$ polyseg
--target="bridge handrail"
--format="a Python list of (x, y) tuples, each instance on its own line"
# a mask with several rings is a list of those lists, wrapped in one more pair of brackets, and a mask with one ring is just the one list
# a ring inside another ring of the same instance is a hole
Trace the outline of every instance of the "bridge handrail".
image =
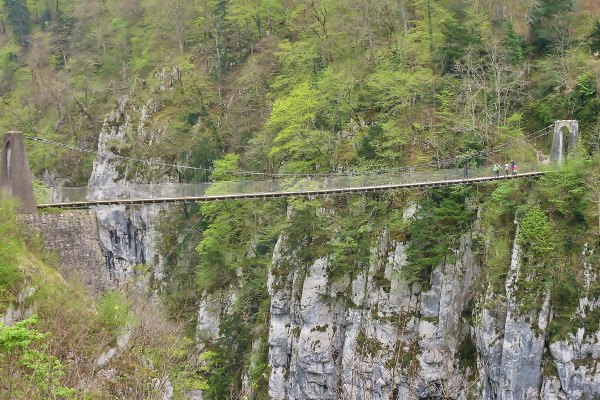
[[(377, 175), (353, 175), (326, 177), (313, 177), (303, 178), (295, 177), (265, 180), (245, 180), (197, 183), (192, 184), (170, 182), (146, 184), (121, 184), (117, 183), (107, 188), (80, 187), (74, 188), (67, 187), (49, 188), (38, 194), (39, 202), (47, 204), (56, 204), (78, 202), (84, 202), (94, 200), (115, 200), (177, 198), (211, 196), (246, 195), (251, 194), (296, 192), (311, 192), (317, 190), (358, 189), (368, 187), (463, 180), (465, 171), (461, 169), (442, 169), (440, 170), (388, 173)], [(469, 179), (489, 177), (493, 175), (491, 166), (473, 168), (469, 172)], [(541, 170), (539, 164), (519, 164), (519, 173)], [(500, 171), (501, 176), (505, 173)]]

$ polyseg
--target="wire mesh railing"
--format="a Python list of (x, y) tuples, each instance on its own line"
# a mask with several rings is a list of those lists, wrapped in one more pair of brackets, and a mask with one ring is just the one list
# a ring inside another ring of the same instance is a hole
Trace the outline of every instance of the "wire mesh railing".
[[(423, 183), (463, 181), (467, 178), (463, 169), (441, 169), (439, 170), (420, 170), (385, 173), (377, 175), (361, 175), (297, 177), (266, 180), (248, 180), (196, 183), (121, 184), (117, 183), (105, 188), (85, 187), (57, 187), (41, 190), (38, 194), (38, 203), (54, 204), (95, 201), (112, 201), (142, 199), (153, 199), (198, 198), (216, 196), (224, 196), (298, 193), (335, 190), (359, 191), (366, 188), (409, 185)], [(467, 179), (490, 178), (495, 176), (491, 166), (471, 168)], [(536, 172), (541, 168), (538, 164), (519, 165), (519, 173)], [(499, 173), (500, 178), (505, 177), (503, 168)]]

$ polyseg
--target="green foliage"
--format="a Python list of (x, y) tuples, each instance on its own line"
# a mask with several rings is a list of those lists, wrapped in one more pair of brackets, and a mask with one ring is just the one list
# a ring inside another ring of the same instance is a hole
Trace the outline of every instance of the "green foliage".
[(48, 398), (67, 399), (75, 399), (76, 389), (65, 387), (61, 385), (61, 379), (65, 375), (64, 371), (65, 367), (57, 358), (46, 353), (36, 350), (30, 350), (21, 356), (20, 364), (25, 368), (30, 371), (32, 384), (39, 388), (40, 393), (44, 393)]
[[(377, 235), (380, 231), (381, 220), (386, 211), (380, 209), (380, 205), (374, 200), (362, 197), (350, 197), (341, 209), (336, 210), (336, 218), (328, 223), (330, 232), (327, 236), (331, 238), (327, 244), (329, 259), (328, 271), (330, 280), (334, 280), (349, 276), (354, 277), (357, 272), (363, 270), (369, 262), (371, 248)], [(382, 276), (380, 281), (385, 287), (385, 280)]]
[(554, 340), (558, 340), (566, 338), (567, 334), (574, 331), (581, 323), (577, 318), (573, 321), (574, 314), (579, 305), (579, 300), (581, 296), (581, 287), (574, 272), (570, 266), (564, 265), (560, 265), (553, 272), (551, 279), (551, 286), (550, 294), (552, 303), (552, 310), (554, 317), (549, 326), (548, 331), (549, 337)]
[(457, 353), (457, 357), (461, 362), (462, 366), (465, 368), (470, 368), (474, 372), (477, 367), (477, 348), (475, 344), (471, 338), (468, 337), (463, 340), (459, 346)]
[(584, 212), (584, 209), (588, 206), (585, 195), (587, 191), (585, 183), (587, 166), (590, 164), (583, 159), (571, 159), (566, 165), (559, 169), (548, 171), (546, 175), (542, 178), (542, 190), (553, 210), (573, 221)]
[(97, 323), (101, 329), (117, 334), (127, 326), (131, 319), (129, 312), (130, 305), (128, 301), (120, 291), (110, 291), (103, 295), (96, 306), (97, 313)]
[(404, 277), (412, 282), (418, 282), (426, 287), (430, 284), (429, 279), (432, 271), (452, 254), (452, 250), (456, 249), (460, 236), (467, 231), (474, 218), (474, 213), (466, 208), (465, 200), (470, 195), (470, 189), (461, 187), (450, 189), (434, 189), (424, 201), (420, 203), (416, 218), (409, 228), (410, 236), (410, 243), (407, 249), (407, 265), (401, 270)]
[(410, 114), (410, 107), (412, 102), (420, 100), (426, 96), (427, 90), (433, 82), (435, 78), (430, 68), (418, 66), (411, 68), (405, 68), (396, 64), (393, 60), (384, 60), (379, 64), (374, 72), (369, 76), (368, 83), (374, 103), (381, 111), (393, 114)]
[[(600, 40), (597, 25), (589, 38), (591, 17), (582, 15), (569, 1), (542, 0), (526, 15), (522, 8), (507, 3), (507, 15), (488, 17), (491, 3), (460, 0), (428, 1), (371, 1), (327, 0), (310, 2), (262, 0), (92, 1), (40, 1), (4, 0), (1, 19), (18, 40), (0, 39), (0, 126), (87, 148), (94, 148), (104, 118), (124, 94), (131, 99), (122, 116), (130, 122), (123, 142), (110, 143), (118, 154), (212, 168), (213, 190), (230, 190), (225, 182), (238, 178), (231, 171), (306, 172), (388, 168), (446, 159), (462, 154), (459, 165), (480, 161), (475, 154), (491, 144), (500, 145), (547, 126), (557, 119), (579, 119), (588, 154), (600, 111), (595, 58), (579, 42), (588, 39), (593, 52)], [(202, 387), (213, 398), (235, 397), (239, 392), (241, 370), (254, 363), (250, 378), (263, 398), (268, 374), (266, 330), (268, 315), (267, 272), (275, 244), (280, 236), (303, 267), (321, 257), (329, 259), (329, 279), (338, 283), (366, 267), (377, 236), (386, 228), (392, 238), (409, 244), (408, 278), (427, 285), (430, 270), (448, 258), (475, 215), (463, 204), (467, 193), (459, 189), (432, 191), (422, 203), (415, 221), (403, 221), (401, 209), (406, 205), (395, 196), (351, 197), (339, 199), (202, 204), (200, 215), (165, 216), (163, 249), (177, 246), (181, 232), (197, 229), (189, 239), (199, 251), (186, 261), (186, 242), (167, 259), (172, 310), (194, 309), (195, 302), (206, 293), (218, 297), (234, 287), (239, 295), (222, 327), (221, 338), (209, 346), (201, 367), (183, 357), (175, 359), (200, 378), (181, 373), (180, 379)], [(569, 162), (564, 171), (550, 172), (540, 185), (514, 181), (479, 189), (487, 198), (483, 207), (485, 248), (479, 252), (485, 264), (483, 275), (499, 295), (503, 292), (517, 216), (533, 239), (549, 226), (555, 230), (554, 243), (541, 243), (542, 249), (524, 247), (530, 262), (553, 246), (559, 262), (543, 264), (540, 274), (524, 268), (523, 290), (542, 288), (551, 290), (556, 324), (564, 326), (578, 291), (576, 243), (589, 236), (590, 217), (596, 217), (589, 178)], [(64, 177), (69, 185), (86, 185), (93, 159), (67, 150), (49, 151), (43, 144), (30, 143), (27, 150), (35, 177)], [(13, 301), (23, 279), (23, 242), (16, 239), (14, 220), (0, 226), (0, 308)], [(76, 321), (75, 303), (95, 316), (80, 317), (110, 344), (114, 333), (130, 322), (127, 301), (112, 292), (97, 307), (65, 301), (66, 312)], [(125, 178), (163, 179), (164, 171), (129, 165), (120, 167)], [(182, 73), (165, 87), (158, 87), (163, 68), (169, 73), (175, 64)], [(296, 271), (289, 262), (273, 271), (275, 279)], [(385, 289), (390, 283), (380, 268), (371, 279)], [(40, 302), (48, 314), (62, 310), (50, 301)], [(181, 180), (209, 179), (181, 171)], [(549, 143), (540, 141), (531, 145), (547, 154)], [(536, 52), (528, 51), (521, 36), (530, 37)], [(524, 156), (535, 157), (532, 147), (523, 146)], [(26, 21), (15, 31), (12, 17)], [(52, 284), (53, 296), (61, 292), (59, 284)], [(547, 219), (532, 211), (537, 204)], [(145, 109), (149, 118), (140, 121), (141, 110)], [(135, 356), (148, 356), (139, 346)], [(164, 359), (151, 350), (151, 360)], [(10, 17), (6, 4), (18, 11)], [(523, 21), (531, 21), (529, 36)], [(80, 358), (94, 359), (90, 351)], [(145, 378), (153, 372), (143, 367)]]
[(362, 140), (358, 151), (358, 155), (363, 158), (369, 160), (374, 159), (377, 154), (373, 145), (373, 143), (381, 138), (383, 131), (381, 125), (377, 124), (369, 127), (367, 135), (364, 136)]
[(16, 323), (12, 326), (8, 327), (0, 323), (0, 354), (5, 354), (9, 355), (18, 352), (22, 351), (27, 348), (32, 343), (42, 339), (46, 336), (34, 329), (30, 329), (30, 326), (35, 324), (38, 320), (37, 317), (32, 317)]
[(577, 86), (576, 90), (581, 97), (586, 98), (592, 96), (596, 93), (597, 89), (596, 84), (595, 77), (589, 73), (585, 73), (577, 77)]
[[(16, 223), (15, 204), (3, 199), (0, 203), (0, 287), (1, 315), (9, 303), (15, 302), (25, 309), (34, 307), (39, 316), (8, 326), (0, 325), (0, 391), (5, 398), (27, 399), (118, 398), (133, 388), (145, 398), (156, 394), (154, 379), (168, 374), (178, 396), (203, 384), (195, 376), (198, 366), (190, 355), (194, 346), (193, 341), (180, 337), (181, 328), (160, 314), (160, 308), (154, 303), (145, 305), (145, 294), (135, 298), (135, 311), (142, 309), (133, 319), (131, 308), (131, 301), (119, 292), (110, 292), (95, 299), (90, 298), (79, 283), (68, 281), (43, 261), (48, 256), (42, 254), (38, 246), (38, 238)], [(121, 333), (126, 325), (130, 330), (129, 346), (121, 350), (120, 358), (115, 358), (111, 368), (118, 372), (116, 379), (73, 390), (83, 378), (95, 373), (98, 356), (113, 345), (117, 335)]]
[(214, 161), (214, 166), (211, 175), (211, 179), (215, 181), (220, 181), (235, 180), (235, 175), (231, 173), (238, 170), (239, 159), (239, 155), (233, 154), (227, 154), (222, 159)]
[(493, 212), (493, 217), (500, 217), (500, 218), (514, 215), (518, 201), (521, 197), (519, 182), (502, 182), (492, 193), (489, 199), (491, 203), (489, 208), (489, 212)]
[(577, 119), (583, 128), (582, 129), (592, 126), (598, 121), (598, 116), (600, 112), (600, 100), (597, 94), (597, 84), (595, 76), (589, 73), (589, 71), (577, 76), (577, 85), (572, 97), (574, 105), (574, 114)]
[(596, 20), (593, 31), (590, 35), (589, 38), (591, 43), (590, 44), (590, 48), (592, 52), (600, 52), (600, 20)]
[[(285, 216), (278, 202), (266, 202), (257, 207), (255, 202), (241, 201), (236, 204), (226, 204), (202, 208), (203, 215), (210, 223), (198, 248), (201, 258), (201, 263), (198, 269), (196, 283), (199, 293), (214, 293), (236, 287), (236, 299), (231, 311), (221, 323), (219, 340), (212, 344), (211, 352), (204, 354), (207, 358), (207, 388), (204, 393), (209, 399), (219, 399), (239, 390), (243, 369), (239, 368), (251, 357), (255, 357), (258, 361), (255, 368), (265, 370), (267, 346), (266, 347), (267, 324), (270, 304), (266, 285), (268, 269), (275, 243), (284, 225), (279, 223)], [(262, 372), (255, 370), (252, 376), (253, 382), (265, 388), (265, 379)], [(253, 350), (253, 343), (258, 340), (263, 342), (263, 347)]]
[(523, 207), (523, 203), (527, 202), (527, 194), (533, 191), (532, 187), (521, 181), (510, 181), (499, 184), (496, 188), (488, 188), (493, 191), (489, 195), (484, 195), (485, 201), (483, 205), (483, 220), (485, 245), (484, 260), (485, 267), (483, 271), (482, 284), (498, 295), (504, 295), (507, 274), (510, 266), (514, 235), (516, 230), (515, 217)]
[(328, 132), (322, 130), (317, 118), (317, 112), (320, 107), (320, 103), (318, 93), (308, 81), (296, 85), (296, 86), (289, 96), (279, 99), (274, 103), (272, 112), (266, 128), (275, 133), (274, 142), (270, 155), (274, 160), (276, 165), (292, 160), (296, 161), (305, 160), (310, 162), (295, 163), (296, 168), (284, 169), (289, 172), (309, 172), (314, 169), (314, 163), (326, 165), (328, 161), (327, 157)]
[(550, 219), (539, 205), (533, 205), (523, 212), (520, 224), (520, 232), (518, 238), (518, 242), (521, 248), (522, 258), (517, 284), (516, 296), (519, 301), (519, 306), (523, 313), (533, 309), (538, 310), (543, 302), (547, 291), (552, 289), (551, 278), (560, 266), (561, 260), (556, 256), (559, 244), (555, 229)]
[(19, 261), (18, 257), (24, 253), (23, 245), (17, 236), (19, 230), (15, 218), (16, 203), (6, 200), (0, 200), (0, 314), (4, 313), (6, 309), (15, 298), (20, 288), (20, 284), (23, 278), (23, 274), (19, 267)]
[(275, 24), (283, 18), (284, 7), (279, 1), (271, 0), (258, 0), (250, 2), (242, 0), (233, 0), (229, 6), (229, 14), (228, 19), (235, 25), (250, 31), (256, 30), (255, 35), (260, 37), (272, 31), (276, 28)]
[[(204, 232), (204, 237), (197, 248), (201, 258), (201, 262), (197, 272), (197, 287), (201, 294), (205, 290), (213, 291), (218, 288), (225, 288), (236, 280), (236, 271), (240, 268), (247, 266), (247, 257), (254, 253), (262, 258), (267, 250), (273, 246), (282, 226), (278, 223), (284, 216), (279, 203), (273, 202), (262, 203), (260, 207), (256, 207), (256, 202), (250, 200), (231, 203), (218, 203), (206, 204), (201, 207), (202, 216), (210, 224)], [(251, 249), (240, 245), (240, 243), (248, 243), (253, 239), (257, 241), (257, 245)], [(262, 224), (262, 229), (255, 229)]]
[(30, 13), (25, 0), (4, 0), (4, 5), (7, 15), (7, 19), (12, 28), (14, 34), (24, 46), (26, 43), (26, 37), (31, 31), (31, 26), (32, 26)]
[[(541, 0), (539, 6), (536, 7), (531, 19), (530, 25), (532, 40), (536, 50), (541, 53), (548, 52), (552, 47), (556, 45), (555, 41), (560, 33), (559, 29), (563, 27), (562, 17), (568, 16), (573, 9), (573, 4), (572, 0)], [(566, 34), (563, 30), (562, 35)]]
[(38, 350), (32, 346), (40, 344), (48, 335), (31, 328), (39, 321), (35, 316), (16, 323), (12, 326), (5, 326), (0, 321), (0, 373), (4, 377), (0, 384), (0, 389), (11, 398), (18, 398), (25, 396), (32, 398), (75, 399), (76, 390), (62, 385), (61, 380), (64, 376), (65, 366), (55, 357), (44, 351)]
[(504, 45), (508, 52), (509, 61), (514, 65), (522, 64), (524, 57), (524, 48), (525, 44), (523, 38), (514, 30), (514, 26), (510, 22), (506, 24), (506, 31), (504, 41)]
[(548, 217), (540, 207), (536, 205), (530, 208), (521, 221), (521, 231), (519, 237), (519, 242), (526, 256), (531, 258), (530, 262), (536, 264), (540, 262), (549, 261), (554, 257), (557, 246), (557, 240), (554, 229)]
[(482, 37), (478, 26), (473, 24), (474, 19), (470, 18), (460, 19), (450, 17), (445, 20), (443, 26), (443, 31), (445, 39), (445, 43), (442, 49), (441, 57), (443, 68), (450, 73), (454, 67), (455, 62), (461, 58), (466, 52), (469, 47), (476, 48), (482, 44)]
[[(591, 171), (591, 163), (580, 158), (572, 158), (562, 168), (549, 170), (539, 183), (507, 182), (498, 187), (484, 204), (484, 224), (486, 231), (486, 242), (485, 265), (482, 286), (493, 290), (500, 302), (503, 298), (507, 272), (511, 263), (512, 240), (516, 226), (512, 221), (517, 220), (520, 227), (518, 236), (521, 258), (515, 294), (520, 310), (525, 314), (539, 309), (548, 295), (553, 315), (547, 332), (551, 340), (564, 339), (571, 332), (589, 323), (589, 319), (576, 316), (580, 298), (584, 295), (580, 268), (583, 262), (581, 255), (581, 244), (589, 240), (588, 219), (592, 216), (586, 192), (589, 187), (588, 179), (594, 175)], [(484, 306), (493, 309), (496, 305), (490, 302)]]

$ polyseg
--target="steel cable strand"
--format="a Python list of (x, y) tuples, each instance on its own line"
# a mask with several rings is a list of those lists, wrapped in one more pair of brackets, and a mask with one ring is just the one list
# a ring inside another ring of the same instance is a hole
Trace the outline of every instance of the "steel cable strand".
[[(281, 178), (299, 178), (347, 176), (372, 175), (379, 175), (387, 173), (393, 173), (412, 172), (438, 166), (440, 163), (444, 165), (451, 165), (459, 161), (464, 153), (451, 158), (395, 168), (370, 170), (371, 171), (357, 171), (322, 173), (306, 173), (302, 174), (294, 173), (271, 173), (255, 171), (221, 171), (221, 172), (239, 176), (243, 176)], [(196, 167), (137, 158), (113, 153), (109, 156), (99, 156), (103, 159), (115, 158), (133, 162), (143, 163), (145, 165), (155, 165), (169, 168), (198, 171), (206, 173), (211, 173), (215, 171), (213, 168)], [(496, 153), (506, 148), (510, 148), (518, 144), (546, 135), (548, 130), (555, 125), (552, 125), (537, 131), (522, 138), (517, 138), (505, 143), (473, 153), (472, 156), (483, 156)], [(23, 135), (26, 139), (60, 147), (70, 150), (94, 154), (98, 154), (98, 150), (88, 149), (29, 135)]]

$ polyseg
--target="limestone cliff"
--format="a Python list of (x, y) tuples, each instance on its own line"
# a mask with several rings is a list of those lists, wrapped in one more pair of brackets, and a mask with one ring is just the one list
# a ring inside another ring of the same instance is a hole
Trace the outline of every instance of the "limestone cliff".
[[(106, 117), (98, 139), (98, 151), (88, 185), (88, 195), (89, 199), (117, 198), (128, 192), (130, 183), (161, 183), (170, 182), (175, 179), (163, 171), (156, 172), (156, 167), (149, 167), (123, 158), (118, 149), (128, 148), (132, 141), (143, 140), (151, 142), (165, 132), (147, 128), (153, 115), (161, 109), (160, 93), (172, 89), (180, 73), (177, 67), (169, 71), (162, 69), (156, 75), (158, 81), (154, 96), (150, 96), (146, 103), (141, 107), (133, 103), (130, 97), (124, 96), (119, 99), (116, 109)], [(144, 277), (139, 283), (146, 288), (150, 277), (159, 281), (163, 278), (161, 258), (156, 249), (157, 232), (156, 223), (159, 214), (167, 207), (162, 205), (144, 205), (142, 206), (99, 206), (95, 208), (98, 220), (100, 242), (111, 282), (117, 286), (129, 282), (136, 274)], [(143, 273), (150, 270), (151, 276)]]
[[(548, 296), (535, 310), (523, 310), (517, 294), (522, 262), (521, 250), (515, 236), (505, 284), (506, 296), (498, 296), (486, 288), (480, 277), (484, 263), (479, 255), (479, 222), (463, 234), (456, 249), (433, 271), (427, 288), (408, 283), (400, 271), (407, 265), (406, 244), (394, 241), (386, 231), (382, 232), (371, 252), (370, 262), (352, 278), (330, 276), (330, 258), (322, 257), (310, 263), (303, 262), (285, 234), (281, 235), (275, 247), (268, 279), (268, 287), (271, 305), (268, 338), (268, 361), (271, 368), (268, 383), (268, 392), (271, 399), (429, 399), (433, 398), (534, 399), (590, 399), (600, 397), (600, 376), (598, 371), (600, 325), (589, 331), (581, 329), (564, 340), (551, 341), (547, 330), (553, 315)], [(229, 297), (220, 301), (206, 294), (199, 310), (199, 340), (211, 340), (218, 336), (220, 319), (226, 315), (235, 295), (234, 286)], [(599, 301), (581, 298), (579, 313), (592, 312)], [(595, 280), (593, 262), (588, 260), (584, 268), (590, 280)], [(594, 252), (586, 248), (590, 260)]]
[[(352, 280), (332, 281), (327, 277), (328, 259), (318, 259), (311, 265), (303, 265), (286, 250), (286, 240), (283, 236), (277, 245), (269, 278), (269, 288), (272, 300), (269, 339), (269, 357), (272, 367), (268, 393), (275, 399), (335, 399), (339, 398), (368, 399), (457, 397), (466, 395), (471, 371), (465, 370), (455, 356), (462, 340), (469, 335), (469, 326), (462, 317), (469, 300), (469, 289), (479, 268), (471, 250), (470, 233), (463, 237), (454, 261), (439, 266), (432, 274), (431, 287), (426, 290), (401, 278), (401, 270), (406, 264), (406, 245), (392, 240), (384, 231), (373, 249), (369, 265)], [(287, 273), (280, 272), (287, 264), (292, 266)]]

